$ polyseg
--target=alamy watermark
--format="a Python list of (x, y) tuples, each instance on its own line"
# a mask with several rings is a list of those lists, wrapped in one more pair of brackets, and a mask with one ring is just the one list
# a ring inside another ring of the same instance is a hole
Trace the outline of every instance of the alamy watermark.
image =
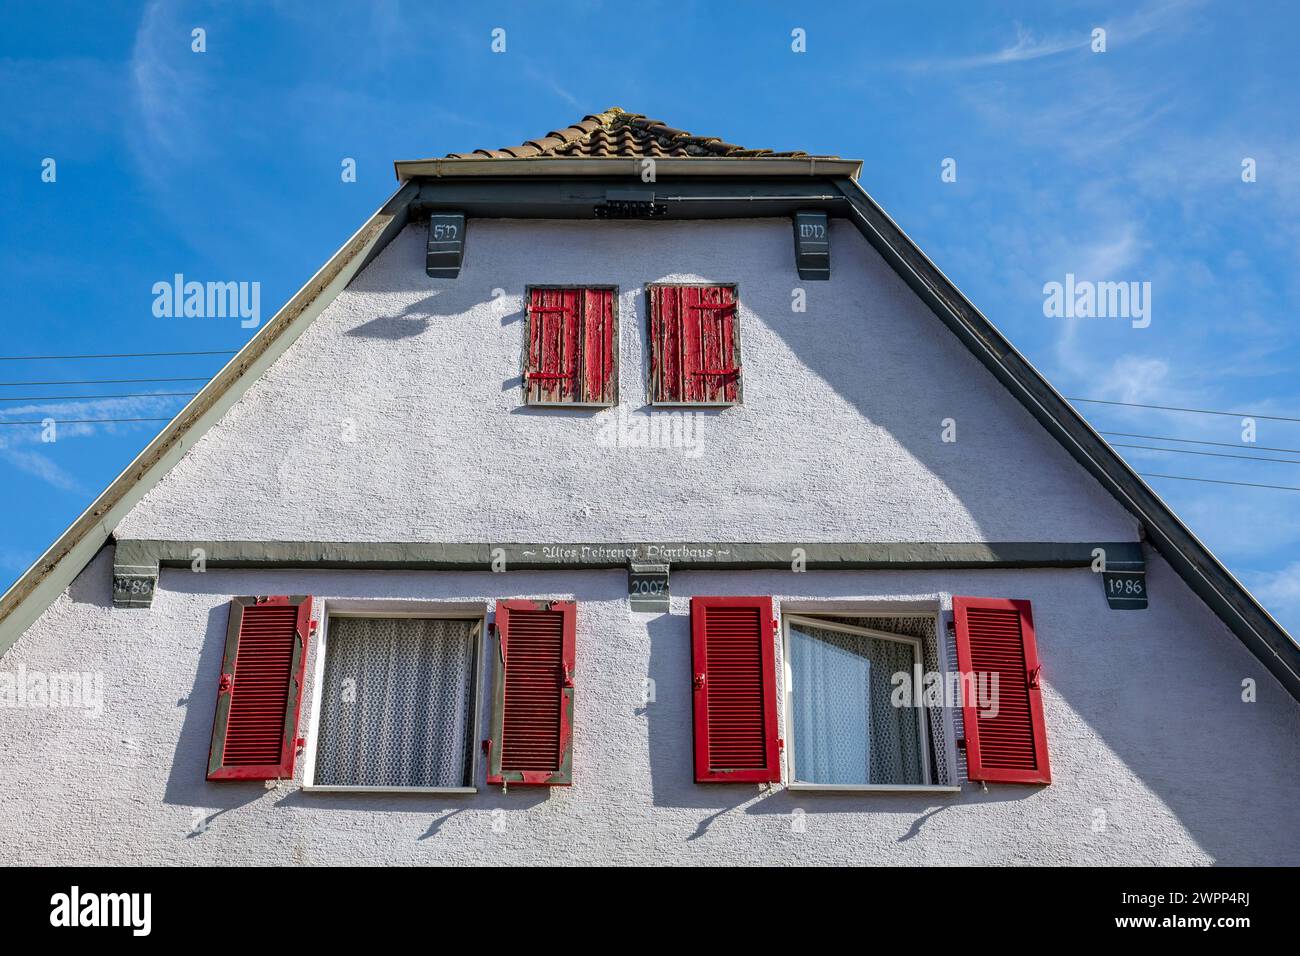
[(596, 438), (599, 446), (614, 448), (647, 448), (680, 450), (686, 458), (698, 458), (703, 452), (703, 427), (706, 416), (700, 412), (682, 411), (631, 412), (621, 405), (604, 417)]
[(1043, 313), (1048, 318), (1129, 318), (1133, 328), (1147, 328), (1151, 322), (1151, 285), (1150, 281), (1112, 282), (1095, 282), (1087, 280), (1077, 280), (1073, 273), (1067, 273), (1064, 282), (1049, 281), (1043, 285), (1044, 302)]
[(891, 703), (895, 708), (916, 707), (936, 707), (957, 708), (965, 704), (975, 707), (982, 719), (997, 718), (999, 711), (1000, 674), (995, 671), (949, 672), (923, 671), (920, 664), (916, 664), (911, 672), (899, 671), (891, 675), (890, 681), (894, 688), (891, 694)]
[(55, 672), (29, 671), (20, 663), (15, 672), (0, 672), (0, 708), (63, 708), (82, 709), (88, 719), (97, 720), (103, 714), (103, 672)]
[(184, 317), (209, 318), (239, 317), (242, 328), (256, 328), (260, 322), (260, 281), (201, 282), (185, 279), (182, 273), (176, 273), (171, 282), (163, 281), (155, 282), (152, 287), (154, 316), (161, 318)]

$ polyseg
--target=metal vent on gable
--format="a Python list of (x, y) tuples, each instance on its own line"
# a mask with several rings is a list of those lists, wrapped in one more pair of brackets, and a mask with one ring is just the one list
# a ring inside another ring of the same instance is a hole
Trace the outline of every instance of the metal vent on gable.
[(660, 218), (666, 215), (666, 204), (656, 203), (654, 191), (634, 189), (607, 190), (604, 203), (598, 204), (594, 207), (595, 217), (603, 219), (643, 219)]

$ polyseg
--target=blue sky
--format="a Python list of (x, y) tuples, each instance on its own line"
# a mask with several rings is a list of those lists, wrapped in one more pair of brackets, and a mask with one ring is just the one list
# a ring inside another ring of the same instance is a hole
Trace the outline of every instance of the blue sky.
[[(155, 318), (151, 286), (172, 276), (261, 282), (262, 316), (269, 317), (395, 188), (391, 161), (517, 143), (613, 105), (741, 144), (863, 158), (862, 183), (953, 280), (1067, 396), (1300, 418), (1300, 338), (1292, 331), (1300, 295), (1300, 12), (1290, 3), (949, 3), (940, 14), (914, 3), (642, 3), (197, 3), (5, 5), (0, 21), (0, 250), (5, 356), (237, 349), (251, 332), (234, 319)], [(13, 581), (162, 427), (157, 423), (64, 426), (52, 444), (33, 426), (0, 426), (0, 583)], [(1300, 631), (1300, 492), (1151, 478), (1152, 485), (1293, 633)], [(1105, 431), (1233, 444), (1238, 448), (1117, 438), (1113, 441), (1300, 460), (1262, 447), (1300, 450), (1300, 423), (1258, 420), (1257, 446), (1243, 445), (1239, 418), (1082, 404), (1088, 419)], [(185, 397), (49, 400), (43, 396), (197, 391), (202, 382), (2, 386), (1, 420), (171, 417)], [(3, 383), (210, 376), (225, 359), (212, 355), (169, 358), (0, 362)], [(1043, 286), (1070, 273), (1087, 280), (1151, 282), (1151, 323), (1045, 317)], [(1121, 448), (1141, 472), (1300, 487), (1300, 465)], [(341, 162), (356, 159), (357, 182), (342, 182)], [(194, 28), (206, 30), (206, 52), (191, 51)], [(506, 30), (504, 54), (489, 48), (496, 27)], [(805, 30), (807, 52), (792, 51), (792, 30)], [(956, 182), (941, 181), (941, 163), (956, 160)], [(1097, 27), (1106, 30), (1106, 52), (1089, 48)], [(1256, 181), (1242, 182), (1243, 159), (1255, 160)], [(56, 160), (56, 181), (41, 181), (46, 157)]]

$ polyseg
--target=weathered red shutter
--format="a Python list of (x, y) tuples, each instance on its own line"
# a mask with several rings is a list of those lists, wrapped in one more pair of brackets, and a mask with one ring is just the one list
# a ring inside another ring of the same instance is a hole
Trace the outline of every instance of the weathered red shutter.
[[(958, 666), (963, 678), (963, 712), (969, 780), (1044, 784), (1051, 783), (1046, 733), (1040, 687), (1040, 668), (1029, 601), (970, 597), (953, 597)], [(978, 700), (972, 700), (972, 688), (981, 687), (990, 695), (994, 673), (998, 679), (996, 717), (982, 716)]]
[(651, 357), (650, 366), (652, 402), (658, 404), (735, 404), (741, 399), (741, 373), (735, 288), (731, 286), (681, 286), (651, 285), (647, 287), (650, 313), (649, 331)]
[(692, 597), (691, 606), (695, 775), (696, 782), (780, 782), (781, 776), (777, 730), (773, 609), (771, 597)]
[(498, 600), (495, 620), (498, 642), (494, 684), (494, 702), (487, 782), (491, 784), (567, 785), (572, 783), (572, 742), (576, 624), (576, 603), (571, 601)]
[(236, 597), (231, 602), (224, 657), (218, 686), (217, 701), (208, 765), (207, 779), (261, 780), (293, 777), (297, 747), (297, 735), (308, 640), (311, 626), (311, 598), (307, 596), (276, 596), (268, 597)]
[(525, 382), (528, 402), (534, 404), (614, 404), (617, 400), (617, 346), (614, 290), (610, 288), (565, 288), (531, 287), (528, 296), (528, 352)]

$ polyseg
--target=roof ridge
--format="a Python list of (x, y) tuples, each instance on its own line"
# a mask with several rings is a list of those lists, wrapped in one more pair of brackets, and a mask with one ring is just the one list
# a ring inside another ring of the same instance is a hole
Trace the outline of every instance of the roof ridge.
[(745, 158), (760, 157), (789, 158), (808, 157), (805, 151), (776, 152), (769, 149), (750, 149), (713, 136), (698, 135), (669, 125), (661, 120), (615, 106), (611, 106), (600, 112), (587, 114), (575, 123), (536, 139), (529, 139), (517, 146), (496, 149), (480, 148), (468, 152), (447, 154), (450, 159), (584, 158), (699, 157)]

